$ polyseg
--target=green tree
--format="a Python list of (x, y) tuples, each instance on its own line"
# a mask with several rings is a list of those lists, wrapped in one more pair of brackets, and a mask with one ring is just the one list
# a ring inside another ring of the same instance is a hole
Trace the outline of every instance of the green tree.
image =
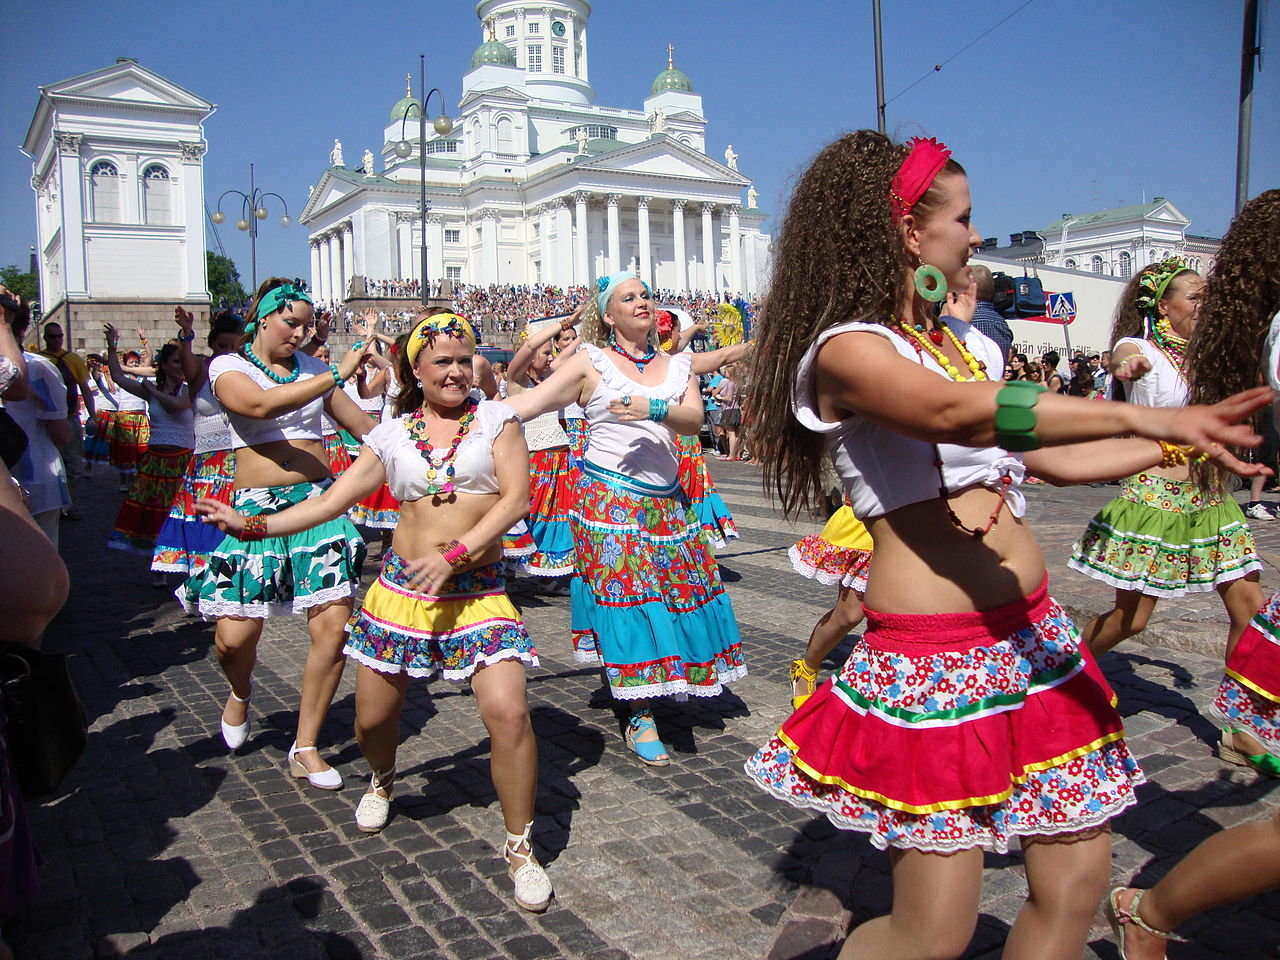
[(212, 303), (215, 311), (224, 300), (228, 305), (237, 306), (247, 300), (248, 296), (240, 281), (240, 276), (234, 262), (229, 258), (207, 250), (207, 274)]
[(24, 302), (31, 302), (39, 299), (37, 277), (32, 273), (22, 270), (14, 264), (0, 268), (0, 282), (11, 291), (22, 298)]

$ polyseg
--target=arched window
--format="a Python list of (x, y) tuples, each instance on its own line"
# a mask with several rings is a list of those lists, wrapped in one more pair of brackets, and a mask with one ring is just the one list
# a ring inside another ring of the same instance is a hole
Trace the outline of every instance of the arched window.
[(1076, 259), (1069, 258), (1065, 260), (1064, 266), (1068, 269), (1077, 269), (1078, 265)]
[(1118, 261), (1119, 276), (1127, 278), (1131, 276), (1132, 272), (1132, 259), (1131, 254), (1127, 251), (1120, 251)]
[(512, 120), (508, 117), (502, 117), (497, 120), (495, 127), (496, 137), (496, 152), (503, 154), (514, 154), (514, 126)]
[(94, 222), (121, 222), (120, 179), (116, 166), (109, 161), (101, 160), (93, 164), (90, 171), (91, 213)]
[(168, 225), (172, 223), (172, 205), (171, 182), (168, 171), (158, 163), (147, 167), (143, 173), (143, 199), (144, 223), (151, 225)]
[(1098, 274), (1103, 273), (1103, 258), (1098, 255), (1094, 255), (1091, 259), (1091, 269), (1093, 273)]

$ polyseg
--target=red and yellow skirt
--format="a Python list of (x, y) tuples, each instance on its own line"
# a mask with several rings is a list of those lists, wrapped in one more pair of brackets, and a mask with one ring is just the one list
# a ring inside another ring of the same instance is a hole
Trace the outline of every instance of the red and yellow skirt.
[(170, 447), (149, 447), (142, 457), (125, 500), (120, 509), (107, 547), (126, 550), (151, 557), (156, 537), (169, 513), (170, 507), (181, 485), (192, 453), (190, 449)]
[(1228, 658), (1224, 675), (1209, 711), (1226, 724), (1252, 734), (1270, 754), (1280, 758), (1280, 592), (1272, 595), (1253, 618)]
[(839, 585), (865, 595), (867, 587), (867, 576), (875, 545), (867, 530), (846, 503), (831, 516), (821, 532), (807, 536), (788, 549), (788, 556), (795, 571), (805, 577), (826, 585)]
[(89, 463), (110, 462), (111, 437), (117, 411), (111, 408), (97, 410), (85, 433), (84, 448), (84, 457)]
[(867, 833), (873, 845), (946, 853), (974, 847), (1007, 852), (1010, 838), (1075, 833), (1101, 826), (1136, 802), (1135, 788), (1146, 779), (1128, 749), (1112, 691), (1092, 657), (1082, 647), (1074, 624), (1047, 592), (1047, 580), (1028, 597), (989, 611), (928, 615), (888, 614), (866, 609), (868, 628), (842, 668), (784, 723), (774, 738), (746, 763), (746, 771), (762, 788), (796, 807), (823, 812), (836, 827)]
[(109, 461), (123, 473), (132, 473), (137, 469), (143, 455), (148, 448), (150, 435), (150, 425), (146, 412), (141, 410), (116, 411), (109, 436)]
[(198, 572), (206, 565), (209, 554), (221, 543), (225, 534), (214, 525), (204, 523), (195, 510), (195, 502), (204, 497), (231, 505), (236, 459), (234, 450), (216, 450), (192, 454), (166, 517), (156, 536), (152, 557), (151, 569), (156, 572), (177, 572), (188, 576)]
[(702, 529), (711, 545), (718, 549), (725, 548), (727, 541), (740, 538), (731, 513), (718, 492), (707, 468), (700, 438), (696, 436), (679, 435), (676, 439), (679, 458), (677, 478), (679, 485), (689, 499)]
[[(574, 503), (574, 472), (570, 466), (570, 453), (567, 446), (529, 452), (530, 508), (527, 520), (528, 533), (534, 549), (519, 560), (517, 567), (523, 572), (538, 576), (555, 577), (571, 575), (574, 570), (574, 541), (569, 515)], [(507, 552), (509, 558), (525, 551), (521, 549)]]

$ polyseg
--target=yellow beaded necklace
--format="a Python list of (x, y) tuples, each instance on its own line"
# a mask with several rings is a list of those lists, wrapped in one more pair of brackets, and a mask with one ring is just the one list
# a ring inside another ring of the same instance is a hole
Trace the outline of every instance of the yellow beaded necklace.
[(960, 375), (960, 371), (939, 347), (934, 345), (925, 333), (898, 322), (897, 329), (917, 347), (917, 353), (922, 348), (929, 353), (953, 381), (962, 382), (970, 380), (983, 381), (988, 379), (985, 369), (985, 364), (978, 360), (946, 324), (939, 324), (942, 330), (955, 346), (963, 359), (971, 375), (967, 377)]

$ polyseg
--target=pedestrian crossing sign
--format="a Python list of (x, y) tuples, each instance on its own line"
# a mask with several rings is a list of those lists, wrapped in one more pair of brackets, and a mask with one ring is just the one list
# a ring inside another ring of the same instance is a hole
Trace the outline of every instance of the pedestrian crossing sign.
[(1069, 322), (1075, 319), (1076, 313), (1076, 306), (1073, 292), (1063, 292), (1059, 293), (1047, 293), (1048, 307), (1047, 313), (1050, 318), (1063, 322)]

